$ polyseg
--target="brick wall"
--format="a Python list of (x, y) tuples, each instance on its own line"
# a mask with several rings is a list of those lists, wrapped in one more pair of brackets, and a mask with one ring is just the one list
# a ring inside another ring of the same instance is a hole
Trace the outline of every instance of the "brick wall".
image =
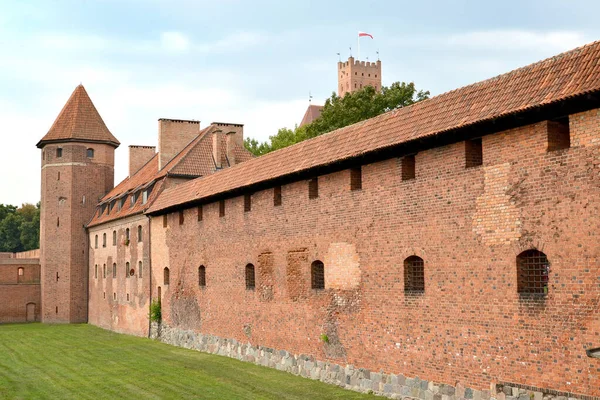
[[(307, 180), (282, 186), (282, 205), (274, 207), (272, 188), (253, 194), (251, 211), (244, 212), (244, 196), (225, 200), (225, 216), (219, 217), (219, 202), (204, 205), (202, 222), (196, 218), (196, 207), (185, 210), (184, 225), (179, 224), (178, 211), (168, 215), (168, 228), (163, 228), (162, 215), (152, 220), (152, 291), (161, 290), (164, 324), (171, 329), (188, 330), (287, 351), (294, 354), (309, 354), (316, 359), (476, 389), (489, 389), (492, 382), (506, 382), (587, 395), (600, 396), (600, 360), (587, 358), (584, 349), (600, 346), (600, 258), (598, 242), (600, 197), (599, 110), (570, 116), (571, 148), (548, 152), (548, 122), (544, 122), (482, 137), (483, 165), (465, 169), (465, 142), (419, 152), (415, 157), (415, 180), (401, 180), (401, 159), (391, 159), (362, 166), (362, 189), (350, 191), (350, 169), (319, 177), (319, 198), (309, 199)], [(518, 295), (516, 255), (532, 247), (543, 251), (551, 262), (548, 295), (539, 299)], [(425, 293), (410, 295), (404, 292), (404, 259), (415, 254), (425, 261)], [(311, 290), (310, 265), (316, 259), (325, 263), (325, 290)], [(256, 267), (256, 289), (246, 289), (245, 266), (250, 262)], [(198, 286), (198, 266), (206, 266), (206, 287)], [(169, 267), (170, 283), (163, 282), (163, 268)]]
[(0, 323), (7, 323), (40, 321), (41, 300), (40, 285), (40, 270), (39, 259), (0, 259)]

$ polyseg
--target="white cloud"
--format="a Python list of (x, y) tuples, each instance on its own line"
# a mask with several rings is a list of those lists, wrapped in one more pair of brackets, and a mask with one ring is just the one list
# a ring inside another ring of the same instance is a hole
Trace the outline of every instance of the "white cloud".
[(161, 33), (160, 39), (161, 47), (165, 50), (171, 52), (175, 52), (180, 53), (189, 51), (191, 44), (190, 40), (184, 33), (178, 32), (173, 31), (171, 32), (165, 32)]

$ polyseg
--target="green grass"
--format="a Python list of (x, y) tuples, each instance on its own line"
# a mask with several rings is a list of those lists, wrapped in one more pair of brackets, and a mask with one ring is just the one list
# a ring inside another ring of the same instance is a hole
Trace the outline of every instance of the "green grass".
[(371, 397), (323, 383), (228, 358), (175, 347), (147, 339), (118, 334), (87, 325), (61, 325), (25, 324), (0, 326), (0, 398), (5, 399), (167, 399), (172, 398), (267, 399), (358, 399)]

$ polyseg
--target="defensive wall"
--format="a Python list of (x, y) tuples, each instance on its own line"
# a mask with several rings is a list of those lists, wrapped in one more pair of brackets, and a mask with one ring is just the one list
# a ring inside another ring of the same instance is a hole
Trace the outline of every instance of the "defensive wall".
[(41, 299), (39, 250), (33, 250), (29, 251), (16, 253), (0, 253), (0, 305), (0, 323), (7, 323), (30, 322), (40, 321)]

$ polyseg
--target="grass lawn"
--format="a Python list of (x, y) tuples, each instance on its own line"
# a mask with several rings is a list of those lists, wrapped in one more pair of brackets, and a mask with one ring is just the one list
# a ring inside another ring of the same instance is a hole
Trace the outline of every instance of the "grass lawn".
[(0, 325), (0, 399), (107, 399), (124, 398), (129, 399), (200, 398), (233, 399), (359, 399), (372, 397), (319, 382), (228, 358), (175, 347), (147, 339), (113, 333), (88, 325), (62, 325), (25, 324), (21, 325)]

